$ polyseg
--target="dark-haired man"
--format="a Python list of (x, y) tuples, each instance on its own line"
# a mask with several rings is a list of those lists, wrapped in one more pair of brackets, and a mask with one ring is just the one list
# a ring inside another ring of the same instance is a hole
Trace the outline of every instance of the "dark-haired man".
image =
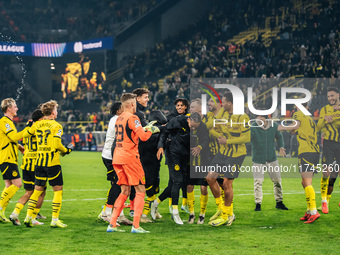
[[(319, 146), (317, 143), (317, 131), (316, 126), (313, 119), (309, 115), (304, 115), (300, 109), (294, 113), (293, 118), (295, 122), (288, 126), (278, 125), (278, 131), (295, 131), (297, 134), (297, 139), (299, 144), (298, 151), (298, 158), (299, 162), (298, 165), (302, 180), (302, 185), (306, 194), (307, 210), (304, 216), (299, 219), (308, 224), (312, 223), (320, 217), (320, 215), (317, 211), (315, 199), (315, 193), (314, 189), (312, 185), (312, 180), (314, 172), (319, 162)], [(307, 102), (303, 106), (307, 107)]]
[[(239, 115), (233, 114), (233, 97), (231, 92), (226, 92), (222, 98), (222, 106), (227, 113), (228, 111), (227, 119), (222, 124), (222, 129), (223, 135), (218, 138), (219, 145), (224, 145), (224, 150), (215, 156), (211, 164), (217, 167), (225, 168), (226, 171), (223, 171), (224, 180), (223, 183), (223, 187), (225, 195), (225, 200), (222, 206), (222, 213), (218, 218), (209, 222), (210, 225), (217, 226), (225, 225), (230, 226), (235, 219), (235, 215), (233, 213), (233, 180), (239, 176), (240, 168), (247, 154), (246, 147), (246, 143), (250, 142), (250, 135), (249, 118), (247, 114)], [(220, 188), (216, 180), (219, 176), (220, 173), (216, 172), (209, 172), (206, 178), (213, 194), (215, 198), (221, 197), (221, 193)]]
[[(23, 142), (25, 150), (24, 155), (22, 159), (22, 165), (21, 165), (23, 176), (23, 181), (24, 185), (25, 193), (18, 201), (13, 212), (12, 213), (9, 218), (14, 225), (21, 225), (18, 217), (25, 204), (26, 204), (30, 197), (33, 193), (34, 189), (35, 177), (35, 169), (37, 154), (37, 143), (36, 136), (31, 135), (24, 138)], [(43, 202), (46, 192), (45, 188), (43, 192), (39, 197), (32, 221), (33, 225), (42, 225), (45, 223), (40, 222), (35, 219), (39, 212)], [(36, 109), (32, 114), (32, 119), (34, 123), (42, 119), (44, 116), (40, 109)]]
[[(326, 214), (329, 212), (328, 203), (332, 193), (336, 174), (334, 173), (332, 174), (332, 178), (330, 178), (331, 173), (338, 169), (339, 169), (340, 159), (340, 109), (339, 90), (334, 87), (329, 87), (327, 90), (327, 97), (329, 104), (323, 107), (320, 111), (320, 117), (317, 124), (317, 131), (323, 131), (323, 145), (322, 160), (322, 164), (327, 166), (327, 171), (323, 171), (323, 175), (321, 179), (321, 190), (322, 208), (322, 212)], [(336, 165), (332, 165), (334, 161), (336, 161)]]

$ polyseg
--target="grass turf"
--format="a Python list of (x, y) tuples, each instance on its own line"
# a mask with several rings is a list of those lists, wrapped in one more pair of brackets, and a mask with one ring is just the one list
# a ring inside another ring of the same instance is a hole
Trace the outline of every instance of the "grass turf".
[[(275, 209), (275, 202), (273, 194), (273, 186), (269, 178), (265, 179), (263, 186), (264, 197), (261, 212), (254, 212), (253, 182), (252, 178), (242, 178), (242, 174), (234, 183), (234, 212), (237, 218), (231, 227), (222, 226), (215, 228), (206, 224), (202, 225), (198, 224), (178, 226), (171, 220), (168, 208), (168, 201), (164, 201), (159, 207), (160, 212), (164, 217), (155, 223), (141, 225), (151, 234), (138, 235), (129, 233), (131, 226), (121, 226), (127, 233), (106, 233), (107, 224), (98, 221), (97, 216), (101, 210), (109, 184), (106, 180), (106, 170), (102, 162), (100, 153), (92, 152), (74, 152), (62, 159), (64, 186), (63, 202), (60, 217), (69, 227), (62, 229), (53, 229), (49, 227), (52, 211), (51, 207), (53, 192), (49, 186), (41, 212), (48, 219), (42, 220), (46, 225), (29, 228), (23, 226), (14, 226), (10, 223), (6, 224), (0, 224), (1, 239), (0, 240), (1, 254), (111, 254), (184, 254), (270, 254), (338, 254), (338, 248), (335, 244), (340, 241), (339, 232), (340, 224), (338, 219), (340, 211), (338, 204), (340, 199), (337, 181), (330, 204), (330, 213), (326, 215), (322, 214), (320, 219), (313, 224), (304, 224), (298, 219), (304, 214), (306, 205), (304, 192), (299, 178), (288, 178), (299, 174), (289, 175), (282, 180), (284, 196), (284, 202), (290, 211), (283, 211)], [(209, 190), (209, 200), (206, 215), (206, 222), (214, 213), (216, 208), (214, 199)], [(13, 210), (18, 199), (25, 191), (21, 188), (13, 198), (6, 211), (7, 218)], [(313, 185), (316, 191), (317, 206), (320, 206), (320, 173), (314, 177)], [(161, 173), (161, 190), (166, 187), (168, 179), (168, 171), (166, 166), (162, 166)], [(195, 203), (196, 221), (198, 217), (200, 204), (198, 186), (195, 190), (196, 201)], [(297, 158), (279, 159), (280, 163), (284, 165), (296, 164)], [(19, 216), (22, 224), (26, 213), (27, 204)], [(246, 158), (244, 165), (251, 165), (251, 158)], [(181, 211), (182, 220), (187, 220), (188, 215)], [(124, 214), (129, 215), (126, 208)], [(1, 189), (5, 185), (1, 182)]]

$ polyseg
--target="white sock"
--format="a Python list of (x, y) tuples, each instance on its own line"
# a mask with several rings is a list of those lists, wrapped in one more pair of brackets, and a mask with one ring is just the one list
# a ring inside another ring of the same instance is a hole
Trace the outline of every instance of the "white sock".
[(154, 200), (154, 202), (153, 202), (156, 207), (158, 207), (159, 203), (157, 200), (158, 199)]
[(106, 207), (105, 212), (104, 211), (105, 215), (110, 215), (112, 212), (112, 208), (110, 208)]
[(179, 213), (178, 209), (173, 209), (173, 214), (179, 214)]
[(122, 210), (119, 216), (124, 216), (124, 211)]

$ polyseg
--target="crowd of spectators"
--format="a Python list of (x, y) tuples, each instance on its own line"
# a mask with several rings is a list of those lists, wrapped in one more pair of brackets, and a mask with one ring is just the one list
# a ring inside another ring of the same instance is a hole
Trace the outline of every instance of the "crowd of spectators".
[(109, 0), (101, 1), (89, 0), (83, 1), (77, 0), (73, 1), (59, 0), (40, 0), (26, 1), (24, 7), (22, 1), (14, 0), (9, 1), (0, 1), (0, 10), (3, 17), (0, 21), (2, 28), (2, 33), (12, 35), (14, 41), (43, 42), (59, 42), (60, 40), (69, 41), (84, 40), (96, 37), (111, 36), (120, 31), (130, 23), (145, 14), (163, 0), (145, 0), (141, 1), (137, 0)]

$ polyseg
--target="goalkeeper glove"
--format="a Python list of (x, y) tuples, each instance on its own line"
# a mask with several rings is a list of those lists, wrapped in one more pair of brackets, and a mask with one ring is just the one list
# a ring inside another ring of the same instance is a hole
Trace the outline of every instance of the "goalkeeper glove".
[(160, 131), (160, 129), (158, 127), (154, 126), (153, 125), (158, 121), (151, 121), (149, 124), (144, 127), (143, 126), (144, 131), (151, 131), (152, 134), (157, 133), (161, 132)]
[(33, 124), (33, 120), (29, 120), (26, 124), (26, 127), (31, 127)]
[(74, 148), (74, 145), (71, 143), (66, 146), (67, 150), (67, 152), (63, 153), (61, 153), (61, 156), (64, 156), (71, 153)]

